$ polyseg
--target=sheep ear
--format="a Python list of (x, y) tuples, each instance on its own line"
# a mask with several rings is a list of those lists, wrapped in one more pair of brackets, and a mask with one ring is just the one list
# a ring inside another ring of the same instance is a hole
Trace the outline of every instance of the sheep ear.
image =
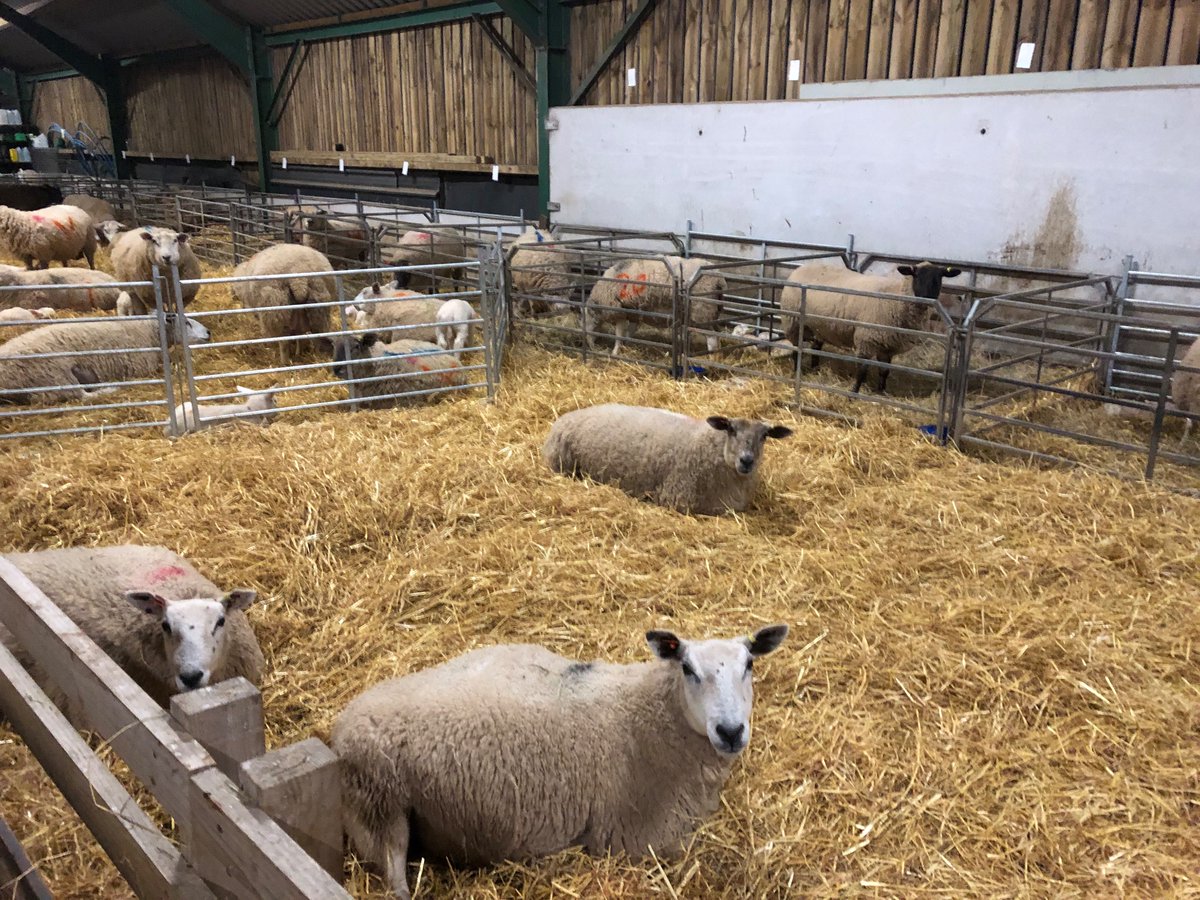
[(766, 438), (779, 439), (787, 438), (793, 434), (792, 430), (785, 426), (778, 425), (770, 427), (766, 434)]
[(226, 611), (240, 610), (243, 611), (253, 604), (257, 596), (255, 590), (245, 589), (236, 589), (229, 592), (222, 598), (222, 602), (225, 607)]
[(184, 233), (179, 233), (177, 239), (179, 244), (186, 244), (188, 241), (188, 234)]
[(714, 429), (722, 431), (728, 431), (732, 430), (731, 422), (727, 417), (719, 416), (711, 416), (706, 419), (707, 424)]
[(646, 632), (646, 641), (660, 659), (669, 660), (678, 659), (681, 654), (682, 642), (676, 635), (668, 631), (656, 630)]
[(148, 231), (142, 230), (141, 235), (142, 239), (146, 241), (154, 241), (154, 236)]
[(380, 341), (379, 334), (372, 332), (362, 335), (360, 342), (364, 348), (370, 348)]
[(962, 270), (955, 267), (946, 267), (944, 270), (944, 277), (953, 278), (962, 274)]
[(907, 265), (901, 265), (897, 267), (897, 272), (900, 274), (911, 277), (915, 273), (914, 267)]
[(782, 623), (765, 627), (756, 632), (748, 642), (748, 648), (752, 657), (758, 657), (771, 653), (779, 647), (787, 635), (789, 630), (787, 625)]
[(372, 282), (371, 289), (373, 293), (377, 294), (381, 293), (381, 286), (379, 282)]
[(148, 591), (131, 590), (124, 593), (126, 600), (133, 606), (140, 611), (161, 620), (165, 612), (166, 600), (160, 596)]

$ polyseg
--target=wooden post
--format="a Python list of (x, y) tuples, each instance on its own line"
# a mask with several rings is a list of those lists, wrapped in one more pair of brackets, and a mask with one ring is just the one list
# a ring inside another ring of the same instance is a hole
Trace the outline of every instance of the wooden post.
[(343, 869), (343, 853), (340, 774), (338, 760), (333, 751), (317, 738), (311, 738), (248, 761), (241, 766), (240, 784), (249, 802), (275, 819), (288, 835), (334, 877), (340, 879)]
[(237, 780), (240, 764), (265, 753), (265, 742), (261, 694), (247, 679), (239, 677), (220, 682), (213, 686), (176, 695), (171, 698), (171, 714), (178, 724), (210, 753), (220, 770), (233, 780)]

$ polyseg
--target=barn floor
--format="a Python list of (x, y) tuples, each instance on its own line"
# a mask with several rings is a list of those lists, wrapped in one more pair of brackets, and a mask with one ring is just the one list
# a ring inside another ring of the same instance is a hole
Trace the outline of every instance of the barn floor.
[[(755, 732), (713, 816), (682, 860), (589, 859), (574, 851), (537, 863), (458, 872), (439, 865), (409, 872), (424, 897), (724, 897), (841, 896), (872, 888), (887, 896), (1190, 894), (1200, 870), (1200, 701), (1195, 678), (1200, 634), (1200, 522), (1192, 499), (1100, 476), (978, 461), (934, 446), (906, 424), (879, 414), (857, 430), (791, 414), (787, 389), (766, 383), (675, 382), (629, 366), (590, 367), (528, 347), (513, 352), (495, 405), (464, 398), (415, 410), (327, 415), (207, 432), (171, 443), (149, 434), (6, 443), (0, 458), (0, 547), (11, 550), (135, 541), (163, 543), (187, 555), (220, 584), (255, 586), (264, 600), (250, 612), (269, 661), (264, 693), (269, 745), (322, 735), (345, 702), (365, 686), (492, 642), (532, 640), (578, 658), (645, 659), (644, 630), (669, 626), (687, 636), (742, 633), (780, 619), (794, 628), (786, 647), (758, 667)], [(758, 416), (792, 425), (795, 437), (769, 447), (758, 504), (742, 517), (688, 518), (629, 499), (615, 489), (553, 477), (539, 461), (540, 441), (557, 413), (608, 400)], [(122, 897), (121, 880), (10, 731), (0, 731), (0, 808), (60, 897)], [(382, 885), (350, 860), (346, 875), (356, 897), (380, 897)]]

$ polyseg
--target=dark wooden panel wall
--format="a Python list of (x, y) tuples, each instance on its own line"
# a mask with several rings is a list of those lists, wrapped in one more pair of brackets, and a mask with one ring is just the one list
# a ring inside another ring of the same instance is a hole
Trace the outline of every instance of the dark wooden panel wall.
[[(796, 96), (800, 83), (1014, 73), (1018, 44), (1035, 43), (1031, 71), (1193, 64), (1200, 62), (1200, 0), (657, 0), (654, 9), (582, 100), (591, 104), (783, 99)], [(595, 0), (572, 10), (572, 67), (576, 86), (597, 61), (639, 0)], [(788, 63), (800, 59), (800, 82), (788, 81)], [(637, 86), (627, 86), (627, 70), (637, 69)]]
[(34, 121), (44, 133), (51, 124), (58, 124), (73, 132), (81, 121), (98, 134), (107, 135), (109, 131), (106, 106), (103, 94), (93, 83), (82, 77), (75, 77), (37, 83), (33, 96), (33, 111)]
[[(537, 162), (535, 97), (533, 89), (520, 77), (477, 22), (465, 21), (429, 27), (318, 43), (309, 47), (280, 124), (280, 148), (332, 151), (339, 142), (349, 151), (434, 153), (491, 156), (499, 163), (532, 165)], [(531, 74), (534, 69), (534, 48), (506, 17), (488, 19)], [(286, 49), (273, 54), (277, 79), (286, 63)]]

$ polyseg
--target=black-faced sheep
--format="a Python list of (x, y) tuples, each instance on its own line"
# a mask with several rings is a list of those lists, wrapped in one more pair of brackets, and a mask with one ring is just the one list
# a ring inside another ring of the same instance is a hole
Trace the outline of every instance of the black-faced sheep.
[(435, 344), (417, 340), (397, 340), (386, 344), (378, 334), (371, 332), (358, 336), (350, 335), (336, 343), (334, 375), (349, 382), (364, 408), (386, 408), (427, 400), (435, 394), (426, 393), (415, 396), (389, 396), (412, 392), (438, 392), (467, 384), (469, 375), (456, 355), (444, 352)]
[[(257, 685), (261, 679), (264, 658), (244, 610), (256, 599), (254, 590), (221, 591), (183, 558), (162, 547), (128, 545), (98, 548), (73, 548), (9, 554), (2, 558), (37, 586), (157, 702), (166, 707), (172, 695), (241, 675)], [(21, 660), (60, 707), (65, 697), (30, 656), (23, 651), (8, 632), (0, 626), (0, 639)]]
[[(145, 227), (119, 234), (111, 248), (111, 260), (117, 280), (123, 282), (152, 282), (153, 267), (157, 266), (162, 276), (169, 277), (172, 265), (177, 265), (181, 279), (201, 278), (201, 268), (188, 243), (188, 235), (165, 228)], [(152, 286), (129, 288), (132, 313), (141, 313), (155, 309), (155, 294)], [(199, 289), (199, 285), (183, 285), (183, 302), (185, 306), (193, 300)]]
[(792, 433), (788, 427), (749, 420), (712, 416), (704, 420), (661, 409), (607, 403), (563, 414), (552, 426), (543, 449), (544, 459), (554, 472), (571, 476), (586, 476), (600, 482), (614, 484), (632, 496), (687, 513), (714, 515), (746, 509), (756, 488), (765, 439), (784, 439)]
[(886, 364), (879, 367), (878, 391), (884, 393), (890, 370), (885, 367), (895, 356), (915, 345), (920, 335), (889, 330), (896, 327), (911, 332), (921, 331), (928, 317), (929, 305), (826, 290), (809, 289), (806, 293), (797, 285), (808, 284), (859, 291), (905, 295), (937, 302), (943, 279), (960, 276), (961, 270), (927, 262), (898, 266), (895, 274), (864, 274), (847, 269), (840, 263), (813, 262), (800, 266), (787, 278), (790, 283), (781, 293), (782, 322), (786, 338), (799, 348), (801, 342), (799, 313), (804, 299), (805, 325), (803, 339), (810, 341), (814, 350), (820, 351), (825, 343), (852, 350), (860, 360), (854, 391), (859, 391), (867, 376), (870, 360)]
[(358, 852), (381, 868), (398, 897), (409, 898), (406, 869), (411, 836), (418, 836), (423, 854), (471, 866), (536, 858), (578, 845), (589, 853), (676, 854), (700, 821), (718, 809), (722, 787), (751, 734), (752, 660), (774, 651), (788, 634), (786, 624), (761, 629), (751, 638), (687, 641), (663, 630), (645, 633), (657, 661), (624, 665), (570, 660), (535, 645), (502, 645), (475, 650), (439, 666), (376, 685), (355, 698), (333, 724), (332, 745), (341, 760), (347, 833)]
[(22, 260), (28, 269), (47, 268), (52, 261), (59, 261), (64, 265), (78, 258), (85, 258), (90, 269), (94, 267), (96, 237), (92, 220), (87, 213), (75, 206), (58, 205), (30, 212), (22, 211), (0, 206), (0, 235), (14, 256)]
[[(610, 326), (616, 338), (611, 353), (619, 356), (624, 341), (630, 337), (638, 323), (644, 321), (660, 327), (670, 327), (670, 314), (676, 311), (676, 300), (701, 267), (713, 264), (708, 259), (668, 256), (660, 258), (626, 260), (610, 267), (592, 287), (588, 298), (589, 312), (584, 323), (589, 343), (594, 345), (594, 330)], [(721, 310), (726, 281), (720, 273), (708, 272), (699, 276), (692, 288), (691, 324), (696, 327), (715, 328)], [(718, 338), (709, 335), (705, 340), (710, 351), (718, 350)]]
[[(115, 382), (149, 379), (164, 376), (158, 323), (152, 319), (115, 319), (102, 322), (63, 322), (39, 327), (12, 338), (0, 346), (0, 402), (27, 404), (37, 395), (62, 399), (76, 399), (116, 389), (105, 386)], [(188, 343), (201, 343), (209, 339), (208, 329), (194, 319), (186, 318), (184, 326)], [(176, 317), (170, 314), (167, 318), (168, 342), (176, 340)]]
[[(332, 279), (323, 277), (295, 277), (266, 281), (232, 282), (231, 294), (244, 308), (273, 307), (257, 313), (263, 337), (280, 338), (328, 332), (330, 325), (330, 307), (310, 305), (330, 302), (333, 296)], [(234, 269), (234, 276), (260, 276), (333, 271), (333, 267), (323, 254), (306, 246), (291, 244), (278, 244), (260, 251)], [(281, 365), (289, 365), (299, 356), (304, 341), (298, 340), (281, 340), (278, 346)]]

